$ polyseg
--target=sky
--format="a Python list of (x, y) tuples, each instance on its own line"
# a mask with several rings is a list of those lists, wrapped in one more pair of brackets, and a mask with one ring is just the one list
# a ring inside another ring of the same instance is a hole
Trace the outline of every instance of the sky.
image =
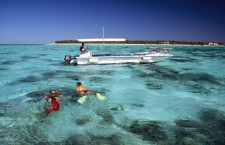
[(76, 32), (78, 38), (102, 38), (102, 28), (104, 25), (106, 38), (125, 38), (129, 40), (164, 40), (169, 41), (173, 40), (178, 41), (189, 41), (220, 42), (225, 43), (225, 1), (221, 0), (0, 0), (0, 44), (43, 44), (55, 42), (57, 40), (74, 40)]

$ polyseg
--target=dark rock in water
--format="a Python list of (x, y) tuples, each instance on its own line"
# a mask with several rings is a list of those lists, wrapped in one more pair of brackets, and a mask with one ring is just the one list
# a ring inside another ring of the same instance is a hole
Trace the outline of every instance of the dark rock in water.
[(4, 116), (5, 114), (4, 113), (0, 113), (0, 117)]
[(201, 72), (203, 73), (180, 73), (180, 72), (170, 68), (162, 67), (154, 65), (149, 65), (149, 68), (147, 67), (146, 69), (151, 69), (151, 72), (141, 72), (135, 71), (137, 72), (139, 77), (144, 78), (150, 78), (161, 79), (165, 80), (165, 79), (184, 82), (190, 81), (203, 83), (210, 83), (214, 85), (221, 85), (221, 84), (216, 77), (207, 73)]
[(142, 104), (131, 104), (131, 106), (139, 108), (143, 108), (145, 106)]
[(115, 123), (114, 117), (111, 115), (109, 111), (103, 111), (99, 110), (98, 112), (97, 110), (97, 115), (101, 116), (102, 117), (104, 122), (111, 124)]
[(120, 109), (118, 107), (114, 107), (109, 110), (115, 111), (118, 111)]
[(49, 54), (47, 54), (38, 54), (41, 56), (45, 56)]
[(29, 76), (22, 78), (18, 80), (18, 81), (22, 83), (27, 82), (35, 82), (40, 80), (38, 77), (34, 76)]
[(163, 85), (161, 83), (157, 82), (147, 82), (146, 85), (148, 89), (162, 89)]
[(98, 71), (97, 73), (102, 75), (111, 76), (113, 75), (114, 71), (115, 70), (100, 70), (102, 71)]
[(193, 70), (191, 68), (182, 68), (182, 70), (186, 71)]
[(119, 111), (117, 110), (124, 111), (124, 107), (120, 104), (118, 104), (119, 106), (112, 107), (110, 110), (115, 111)]
[(181, 127), (185, 128), (183, 127), (190, 128), (194, 128), (203, 127), (201, 128), (206, 127), (204, 125), (199, 123), (199, 122), (192, 120), (177, 120), (176, 122), (176, 126)]
[(17, 127), (4, 127), (0, 126), (1, 130), (1, 133), (5, 134), (1, 140), (6, 140), (8, 141), (6, 145), (9, 144), (37, 144), (41, 141), (43, 142), (47, 142), (45, 133), (40, 130), (37, 125), (21, 125)]
[(98, 77), (91, 77), (90, 80), (90, 82), (101, 83), (109, 79), (106, 78)]
[(30, 83), (40, 81), (41, 79), (35, 76), (26, 76), (28, 77), (21, 78), (15, 81), (13, 81), (7, 84), (10, 85), (17, 85), (21, 83)]
[(176, 121), (176, 124), (177, 128), (175, 131), (176, 140), (176, 144), (202, 144), (210, 144), (208, 145), (215, 144), (225, 144), (225, 132), (224, 125), (220, 119), (218, 121), (218, 116), (222, 117), (221, 119), (225, 116), (221, 116), (219, 115), (221, 115), (218, 111), (214, 110), (209, 110), (211, 111), (207, 111), (201, 112), (200, 117), (200, 118), (202, 122), (198, 122), (193, 120), (180, 120)]
[(30, 102), (37, 102), (41, 101), (42, 98), (45, 98), (43, 97), (49, 94), (49, 90), (47, 91), (48, 90), (43, 90), (41, 91), (36, 91), (28, 93), (26, 96), (32, 98), (32, 100), (27, 101)]
[[(63, 143), (53, 142), (52, 141), (50, 142), (50, 141), (47, 141), (45, 142), (43, 141), (43, 142), (38, 142), (37, 144), (34, 145), (64, 145)], [(66, 144), (65, 145), (66, 145)]]
[(142, 78), (150, 78), (148, 77), (152, 78), (161, 79), (165, 79), (165, 78), (173, 80), (177, 80), (177, 76), (179, 73), (179, 72), (173, 69), (165, 67), (161, 67), (156, 65), (151, 64), (153, 65), (150, 65), (145, 69), (153, 71), (150, 73), (143, 72), (139, 72), (139, 75), (138, 76)]
[(7, 68), (0, 68), (0, 71), (6, 71), (10, 69)]
[(31, 56), (23, 56), (21, 57), (22, 59), (23, 60), (36, 59), (39, 57)]
[(91, 140), (91, 137), (87, 135), (75, 135), (70, 137), (65, 141), (62, 142), (65, 143), (67, 145), (86, 145), (90, 144)]
[(2, 65), (11, 65), (16, 63), (16, 61), (9, 60), (7, 61), (1, 62)]
[(214, 139), (214, 134), (205, 126), (195, 121), (189, 120), (180, 120), (176, 122), (176, 124), (178, 127), (175, 132), (176, 142), (176, 144), (204, 144), (209, 145), (213, 144), (212, 141), (213, 137)]
[(140, 72), (138, 76), (142, 78), (150, 78), (148, 77), (153, 78), (154, 78), (154, 75), (156, 74), (152, 73)]
[(83, 118), (81, 119), (77, 119), (76, 123), (79, 125), (83, 125), (91, 121), (87, 118)]
[(201, 83), (203, 82), (215, 84), (220, 85), (220, 84), (215, 77), (209, 74), (205, 73), (182, 73), (184, 74), (180, 74), (178, 78), (180, 79), (178, 80), (186, 81), (202, 82)]
[(124, 140), (123, 142), (122, 138), (120, 134), (114, 134), (112, 135), (107, 137), (105, 136), (97, 136), (91, 135), (90, 134), (91, 138), (90, 144), (93, 145), (125, 145)]
[[(199, 114), (199, 118), (202, 119), (200, 120), (207, 124), (211, 126), (212, 126), (217, 127), (213, 125), (215, 124), (216, 125), (222, 125), (224, 121), (225, 121), (225, 112), (220, 111), (215, 109), (204, 109), (206, 110), (202, 110)], [(223, 126), (218, 126), (219, 128)], [(222, 124), (220, 124), (221, 122)]]
[(58, 72), (56, 71), (49, 71), (42, 73), (42, 76), (45, 78), (50, 78), (58, 74)]
[(49, 79), (47, 78), (57, 77), (55, 76), (59, 77), (71, 79), (77, 81), (83, 76), (83, 75), (84, 74), (80, 75), (75, 72), (71, 71), (69, 71), (55, 70), (53, 71), (47, 71), (43, 73), (42, 72), (43, 79)]
[(209, 94), (211, 93), (211, 90), (207, 89), (207, 88), (200, 84), (186, 84), (186, 85), (188, 88), (190, 92), (194, 93)]
[(126, 68), (133, 69), (134, 68), (133, 65), (129, 64), (127, 64), (125, 65), (122, 66)]
[(216, 138), (215, 136), (214, 142), (217, 144), (225, 144), (225, 113), (222, 111), (217, 110), (213, 109), (208, 109), (204, 110), (199, 113), (199, 117), (203, 123), (210, 127), (215, 134)]
[(74, 74), (68, 74), (67, 73), (66, 78), (68, 78), (75, 81), (79, 81), (82, 77), (82, 76)]
[(163, 141), (167, 140), (167, 136), (165, 132), (164, 132), (162, 127), (161, 127), (159, 122), (155, 121), (148, 121), (142, 122), (136, 121), (131, 125), (129, 130), (133, 133), (141, 135), (143, 138), (145, 140), (157, 142), (159, 141)]
[(198, 60), (187, 57), (174, 57), (169, 59), (170, 61), (179, 62), (195, 62)]
[(78, 73), (83, 75), (81, 76), (86, 76), (95, 75), (95, 72), (89, 71), (82, 71), (84, 72), (80, 72)]

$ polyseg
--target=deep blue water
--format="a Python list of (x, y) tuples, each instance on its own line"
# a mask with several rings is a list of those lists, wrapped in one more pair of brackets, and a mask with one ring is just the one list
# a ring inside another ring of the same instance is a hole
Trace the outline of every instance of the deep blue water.
[[(173, 57), (163, 62), (147, 64), (95, 65), (79, 66), (64, 65), (63, 59), (65, 54), (76, 55), (79, 50), (79, 45), (0, 45), (0, 144), (46, 144), (50, 143), (69, 144), (125, 144), (129, 145), (158, 144), (225, 144), (225, 61), (225, 47), (201, 46), (170, 46), (173, 50)], [(147, 45), (91, 45), (87, 47), (93, 51), (93, 54), (104, 53), (130, 53), (146, 51), (151, 46)], [(49, 89), (55, 89), (64, 96), (60, 101), (61, 106), (59, 111), (53, 112), (46, 118), (44, 111), (45, 103), (40, 100), (45, 96), (49, 94)], [(78, 80), (86, 87), (107, 97), (107, 100), (103, 101), (98, 100), (96, 96), (89, 96), (84, 104), (79, 105), (77, 101), (78, 97), (75, 94), (75, 85)]]

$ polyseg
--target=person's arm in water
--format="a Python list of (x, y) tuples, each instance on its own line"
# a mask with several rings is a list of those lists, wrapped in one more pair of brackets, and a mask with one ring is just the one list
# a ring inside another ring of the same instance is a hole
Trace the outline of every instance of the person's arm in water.
[(86, 87), (81, 88), (86, 91), (90, 91), (90, 89)]
[(57, 97), (55, 97), (57, 101), (61, 98), (59, 97), (63, 97), (63, 95), (62, 94), (57, 94)]
[(76, 94), (79, 94), (79, 90), (77, 86), (75, 89)]
[(49, 95), (45, 96), (42, 100), (45, 102), (48, 102), (45, 100), (49, 97), (47, 96)]

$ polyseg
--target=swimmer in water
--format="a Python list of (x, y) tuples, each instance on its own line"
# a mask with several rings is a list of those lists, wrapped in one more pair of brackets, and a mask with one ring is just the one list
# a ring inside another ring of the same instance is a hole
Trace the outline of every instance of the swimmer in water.
[(75, 88), (76, 94), (84, 96), (84, 95), (88, 95), (91, 94), (90, 89), (86, 87), (82, 86), (81, 82), (78, 82), (76, 89)]
[(87, 96), (85, 95), (96, 95), (96, 97), (100, 100), (104, 100), (107, 98), (104, 96), (100, 95), (100, 93), (97, 93), (91, 92), (89, 88), (82, 86), (82, 85), (79, 81), (77, 84), (76, 90), (75, 88), (76, 94), (77, 94), (83, 97), (80, 97), (80, 99), (78, 99), (78, 101), (81, 105), (82, 104), (84, 103)]
[(62, 96), (62, 94), (59, 94), (55, 91), (57, 90), (52, 90), (50, 95), (45, 96), (42, 100), (45, 102), (51, 102), (52, 106), (51, 104), (51, 107), (47, 107), (45, 110), (45, 114), (48, 115), (53, 111), (58, 111), (60, 107), (60, 105), (58, 101), (57, 100), (59, 96)]

